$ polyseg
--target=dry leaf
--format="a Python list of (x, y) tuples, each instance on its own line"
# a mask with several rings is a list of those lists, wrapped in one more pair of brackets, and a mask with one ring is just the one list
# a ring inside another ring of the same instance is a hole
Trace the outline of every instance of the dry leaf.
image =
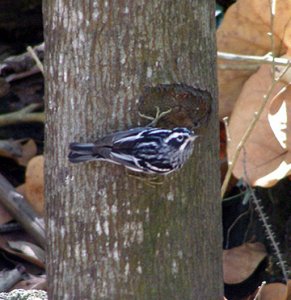
[(22, 289), (29, 290), (33, 289), (42, 290), (47, 290), (47, 286), (46, 275), (35, 276), (30, 274), (29, 273), (29, 278), (25, 280), (23, 280), (14, 285), (12, 289)]
[(260, 295), (260, 300), (287, 300), (287, 287), (285, 284), (279, 283), (269, 283), (271, 284), (266, 284), (262, 289)]
[[(268, 34), (270, 31), (270, 13), (269, 0), (239, 0), (229, 8), (226, 13), (223, 21), (217, 32), (217, 39), (218, 51), (238, 54), (251, 55), (264, 55), (271, 51), (271, 41)], [(245, 82), (256, 70), (232, 70), (228, 69), (224, 70), (218, 69), (219, 95), (219, 113), (221, 118), (230, 114), (235, 106), (236, 101)], [(291, 49), (291, 1), (281, 0), (276, 0), (276, 14), (274, 20), (274, 51), (276, 56), (281, 56), (286, 53), (288, 48)], [(247, 65), (243, 62), (232, 62), (219, 60), (218, 63), (227, 64), (242, 64)]]
[[(43, 271), (44, 267), (45, 269), (44, 262), (44, 253), (42, 256), (41, 254), (36, 258), (13, 249), (9, 246), (10, 241), (11, 242), (17, 242), (22, 241), (19, 243), (25, 243), (27, 242), (35, 246), (32, 239), (31, 238), (26, 232), (20, 231), (18, 232), (8, 233), (4, 235), (0, 235), (0, 250), (21, 258), (21, 260), (16, 260), (18, 259), (14, 258), (15, 261), (19, 261), (24, 260), (27, 262), (22, 262), (23, 266), (24, 264), (27, 272), (37, 272), (38, 274)], [(9, 262), (9, 256), (5, 255), (3, 258), (3, 263), (5, 262), (6, 256), (8, 257), (7, 259)]]
[(42, 155), (35, 157), (29, 161), (26, 171), (25, 178), (26, 178), (25, 183), (25, 195), (27, 200), (40, 215), (43, 215), (44, 211), (44, 173), (43, 175), (44, 169), (44, 159)]
[(287, 283), (288, 293), (287, 291), (288, 295), (287, 296), (287, 300), (291, 300), (291, 279), (289, 279)]
[[(11, 235), (0, 236), (0, 248), (8, 253), (12, 254), (25, 260), (43, 269), (44, 267), (44, 251), (35, 245), (31, 243), (23, 241), (13, 241), (13, 239), (18, 238), (16, 237), (20, 235), (14, 234), (9, 234)], [(23, 247), (31, 250), (27, 251), (28, 254), (25, 254), (17, 250), (12, 249), (9, 245), (9, 243), (13, 243), (10, 245), (14, 245), (15, 248), (17, 248), (17, 244), (21, 249), (21, 244), (23, 244)], [(35, 250), (36, 248), (41, 250), (42, 251)], [(23, 233), (21, 234), (25, 236)]]
[[(265, 108), (257, 124), (253, 130), (244, 147), (234, 168), (233, 173), (237, 178), (244, 178), (248, 177), (250, 184), (259, 186), (269, 187), (277, 183), (277, 181), (291, 173), (290, 138), (290, 132), (286, 129), (291, 127), (291, 119), (287, 117), (291, 115), (291, 86), (284, 88), (285, 83), (278, 82), (270, 98), (271, 99)], [(261, 67), (257, 73), (251, 76), (244, 86), (238, 99), (229, 123), (229, 131), (231, 140), (228, 146), (228, 156), (230, 160), (233, 157), (237, 146), (254, 116), (254, 112), (258, 111), (264, 96), (267, 92), (272, 82), (271, 67), (266, 65)]]
[(22, 185), (17, 186), (16, 191), (23, 196), (25, 196), (25, 184), (20, 184)]
[(267, 255), (264, 245), (260, 243), (246, 243), (238, 247), (235, 247), (231, 249), (223, 251), (223, 264), (224, 282), (227, 284), (237, 284), (242, 282), (248, 278), (256, 269), (258, 266)]
[(24, 241), (11, 241), (7, 242), (9, 246), (12, 250), (15, 250), (14, 255), (17, 251), (18, 254), (15, 255), (23, 254), (22, 258), (25, 257), (25, 259), (39, 266), (45, 267), (44, 266), (45, 258), (45, 254), (44, 250), (37, 246), (31, 243)]

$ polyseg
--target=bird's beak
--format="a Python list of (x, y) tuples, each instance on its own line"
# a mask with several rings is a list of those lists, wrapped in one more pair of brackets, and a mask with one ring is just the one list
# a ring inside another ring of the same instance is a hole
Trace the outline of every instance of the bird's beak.
[(193, 136), (192, 136), (188, 139), (191, 141), (193, 141), (197, 138), (201, 136), (199, 135), (195, 135)]

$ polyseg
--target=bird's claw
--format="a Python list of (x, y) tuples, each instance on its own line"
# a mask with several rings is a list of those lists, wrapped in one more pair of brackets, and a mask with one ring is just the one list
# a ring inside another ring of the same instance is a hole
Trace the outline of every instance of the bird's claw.
[(162, 112), (160, 112), (160, 108), (157, 106), (155, 106), (156, 110), (156, 114), (155, 117), (148, 116), (143, 114), (139, 112), (138, 111), (139, 116), (146, 119), (151, 120), (151, 122), (146, 126), (151, 127), (155, 127), (159, 120), (171, 112), (172, 111), (171, 107), (169, 110)]

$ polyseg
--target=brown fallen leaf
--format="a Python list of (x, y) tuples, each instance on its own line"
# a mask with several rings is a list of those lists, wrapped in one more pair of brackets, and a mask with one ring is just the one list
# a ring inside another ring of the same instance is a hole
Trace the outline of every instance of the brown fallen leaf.
[[(31, 263), (36, 266), (42, 269), (44, 269), (45, 265), (44, 264), (44, 251), (34, 244), (30, 243), (30, 242), (15, 240), (20, 235), (18, 234), (8, 234), (6, 235), (0, 235), (0, 249), (6, 252), (14, 255), (26, 261)], [(9, 246), (9, 242), (14, 247), (14, 249), (13, 249)], [(21, 248), (22, 246), (22, 249), (26, 249), (25, 253), (22, 252)], [(39, 249), (43, 251), (41, 251), (35, 250)], [(25, 234), (24, 237), (26, 236)]]
[(37, 276), (30, 274), (29, 273), (29, 278), (21, 281), (14, 285), (12, 289), (22, 289), (29, 290), (33, 289), (40, 290), (47, 290), (47, 286), (46, 275), (41, 275)]
[(8, 242), (16, 242), (23, 241), (28, 242), (34, 245), (34, 241), (29, 234), (23, 231), (19, 231), (17, 232), (13, 232), (1, 235), (0, 236), (0, 250), (5, 254), (1, 260), (3, 266), (9, 266), (11, 262), (11, 258), (15, 264), (19, 264), (25, 267), (27, 273), (35, 274), (42, 274), (45, 268), (44, 263), (40, 259), (36, 259), (30, 256), (25, 255), (22, 253), (9, 247)]
[(291, 279), (289, 279), (287, 283), (287, 287), (288, 291), (287, 294), (288, 292), (287, 299), (287, 300), (291, 300)]
[(27, 200), (40, 215), (43, 215), (44, 211), (44, 176), (43, 172), (44, 164), (44, 159), (42, 155), (34, 157), (30, 160), (27, 166), (25, 177), (25, 195)]
[(229, 249), (223, 251), (223, 266), (224, 282), (227, 284), (237, 284), (242, 282), (248, 278), (256, 269), (258, 266), (267, 255), (265, 248), (263, 244), (256, 242), (258, 243), (246, 243), (240, 246)]
[[(229, 8), (226, 13), (223, 21), (217, 32), (217, 39), (218, 51), (220, 51), (237, 54), (252, 55), (257, 55), (261, 56), (266, 54), (271, 51), (271, 41), (268, 33), (270, 32), (270, 13), (269, 0), (239, 0)], [(238, 97), (245, 82), (257, 70), (237, 70), (225, 69), (227, 70), (218, 69), (219, 95), (219, 114), (221, 118), (225, 116), (230, 115), (234, 108)], [(284, 0), (276, 0), (276, 9), (274, 21), (274, 52), (276, 56), (283, 56), (291, 46), (291, 2)], [(243, 62), (233, 62), (218, 60), (218, 64), (232, 64), (247, 65)]]
[(8, 241), (7, 243), (10, 248), (15, 251), (19, 253), (15, 255), (23, 254), (22, 255), (22, 257), (26, 257), (26, 260), (30, 261), (36, 264), (36, 265), (44, 267), (45, 259), (45, 251), (36, 245), (25, 241)]
[(24, 196), (25, 196), (25, 184), (20, 184), (22, 185), (17, 186), (16, 191), (20, 194)]
[[(266, 284), (262, 289), (260, 293), (259, 299), (262, 300), (287, 300), (287, 287), (285, 284), (279, 283), (269, 283), (271, 284)], [(257, 292), (255, 292), (254, 294), (254, 298), (255, 296)]]
[[(291, 89), (289, 84), (286, 88), (284, 82), (278, 82), (273, 92), (270, 97), (270, 101), (265, 108), (257, 124), (246, 142), (233, 171), (234, 177), (248, 179), (252, 185), (257, 186), (270, 187), (277, 183), (278, 181), (291, 173), (290, 132), (286, 129), (291, 127)], [(231, 159), (234, 155), (236, 148), (248, 126), (262, 102), (263, 98), (272, 82), (271, 66), (261, 66), (257, 73), (251, 76), (245, 84), (238, 99), (229, 123), (229, 132), (231, 140), (228, 144), (228, 157)]]

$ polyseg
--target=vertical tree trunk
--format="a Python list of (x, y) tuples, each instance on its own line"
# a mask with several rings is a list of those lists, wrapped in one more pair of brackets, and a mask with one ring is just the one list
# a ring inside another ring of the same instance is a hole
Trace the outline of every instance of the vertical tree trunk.
[(101, 162), (72, 165), (67, 160), (69, 141), (91, 141), (107, 133), (138, 126), (137, 102), (145, 87), (168, 83), (181, 83), (206, 89), (216, 100), (214, 1), (200, 1), (196, 0), (168, 1), (153, 0), (97, 1), (50, 0), (44, 3), (45, 40), (46, 44), (46, 161), (45, 165), (47, 213), (47, 265), (50, 298), (57, 299), (218, 299), (222, 296), (221, 238), (219, 187), (217, 111), (216, 101), (212, 100), (212, 111), (208, 128), (196, 144), (192, 158), (182, 170), (166, 177), (161, 185), (150, 186), (146, 181), (129, 176), (123, 167)]

